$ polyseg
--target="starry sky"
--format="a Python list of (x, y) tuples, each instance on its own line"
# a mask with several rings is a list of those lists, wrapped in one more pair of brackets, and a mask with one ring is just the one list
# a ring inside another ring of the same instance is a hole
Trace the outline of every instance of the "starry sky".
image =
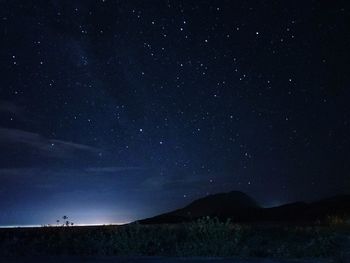
[(344, 1), (238, 1), (112, 0), (27, 0), (0, 0), (0, 209), (0, 225), (49, 224), (66, 214), (74, 223), (122, 223), (172, 210), (209, 194), (237, 190), (247, 193), (265, 207), (301, 200), (309, 201), (342, 193), (350, 193), (350, 126), (349, 55), (350, 39), (347, 25), (350, 15), (350, 5)]

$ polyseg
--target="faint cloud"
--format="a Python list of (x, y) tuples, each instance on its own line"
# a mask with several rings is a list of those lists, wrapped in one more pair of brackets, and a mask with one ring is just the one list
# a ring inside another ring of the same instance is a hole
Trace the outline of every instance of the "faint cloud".
[(48, 156), (53, 157), (67, 157), (67, 155), (71, 155), (77, 152), (81, 152), (98, 153), (102, 151), (97, 148), (90, 146), (67, 141), (60, 140), (54, 139), (49, 139), (37, 133), (30, 132), (22, 130), (7, 128), (0, 128), (0, 144), (9, 145), (16, 145), (17, 150), (21, 149), (21, 146), (24, 146), (32, 148)]
[(101, 173), (111, 173), (123, 171), (133, 171), (146, 170), (146, 168), (140, 167), (134, 167), (130, 166), (132, 167), (93, 167), (85, 169), (86, 172)]
[(178, 176), (155, 176), (147, 178), (142, 182), (142, 187), (146, 189), (168, 190), (187, 189), (191, 189), (195, 187), (197, 188), (204, 184), (203, 183), (204, 179), (197, 175), (187, 176), (183, 175), (183, 176), (176, 175)]

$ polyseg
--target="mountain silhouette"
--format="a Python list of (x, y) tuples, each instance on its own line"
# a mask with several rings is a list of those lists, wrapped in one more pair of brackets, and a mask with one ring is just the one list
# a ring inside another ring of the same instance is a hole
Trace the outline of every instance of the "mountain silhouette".
[(323, 220), (329, 216), (343, 216), (350, 215), (350, 195), (342, 195), (336, 196), (311, 203), (301, 202), (292, 203), (270, 208), (261, 208), (256, 201), (243, 192), (235, 191), (227, 193), (220, 193), (207, 196), (196, 200), (184, 207), (174, 211), (138, 221), (139, 223), (144, 224), (178, 223), (191, 221), (205, 216), (216, 217), (220, 219), (225, 219), (229, 218), (235, 222), (307, 222), (319, 220)]
[(178, 215), (197, 217), (216, 215), (224, 215), (233, 213), (237, 213), (239, 210), (243, 209), (260, 208), (254, 200), (244, 193), (237, 191), (233, 191), (228, 193), (222, 193), (211, 195), (205, 197), (194, 201), (184, 208), (177, 211)]

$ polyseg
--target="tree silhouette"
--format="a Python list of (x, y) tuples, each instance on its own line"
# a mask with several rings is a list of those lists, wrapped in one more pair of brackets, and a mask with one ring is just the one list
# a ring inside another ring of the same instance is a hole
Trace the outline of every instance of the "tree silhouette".
[[(75, 225), (74, 224), (74, 223), (68, 220), (68, 216), (64, 215), (63, 217), (62, 215), (63, 222), (62, 226), (64, 227), (65, 226), (67, 227)], [(56, 220), (57, 224), (58, 225), (60, 221), (61, 220)]]
[(68, 220), (67, 221), (68, 217), (69, 216), (64, 215), (63, 217), (62, 215), (63, 222), (63, 226), (67, 226), (70, 224), (67, 224)]

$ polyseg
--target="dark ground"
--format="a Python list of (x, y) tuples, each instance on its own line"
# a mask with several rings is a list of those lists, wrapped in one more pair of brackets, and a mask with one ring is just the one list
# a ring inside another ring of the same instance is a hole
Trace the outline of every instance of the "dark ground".
[[(193, 263), (207, 262), (226, 263), (230, 262), (239, 263), (350, 263), (350, 230), (348, 225), (322, 226), (272, 225), (238, 225), (221, 222), (212, 218), (191, 223), (176, 225), (144, 225), (134, 224), (123, 226), (75, 227), (49, 227), (22, 229), (0, 229), (0, 263), (19, 263), (24, 262), (35, 263), (46, 262), (56, 263), (84, 262), (127, 263), (131, 262), (140, 263)], [(231, 242), (237, 239), (236, 243)]]
[(142, 257), (138, 258), (130, 257), (26, 257), (24, 258), (0, 258), (0, 262), (7, 263), (47, 263), (84, 263), (82, 262), (91, 263), (156, 263), (203, 263), (207, 262), (216, 263), (330, 263), (337, 262), (332, 260), (322, 259), (298, 260), (269, 259), (250, 259), (228, 258), (177, 258), (155, 257)]

